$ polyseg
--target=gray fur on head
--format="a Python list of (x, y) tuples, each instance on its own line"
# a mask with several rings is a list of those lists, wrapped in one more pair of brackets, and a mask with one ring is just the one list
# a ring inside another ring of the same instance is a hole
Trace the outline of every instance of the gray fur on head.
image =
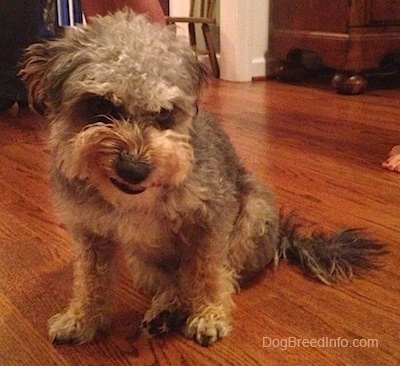
[(206, 75), (206, 69), (197, 59), (192, 49), (179, 38), (166, 26), (150, 24), (145, 17), (126, 10), (109, 16), (93, 18), (90, 27), (79, 26), (67, 33), (65, 37), (48, 42), (34, 44), (27, 50), (25, 64), (21, 74), (35, 103), (49, 107), (51, 111), (67, 107), (63, 103), (67, 102), (73, 105), (83, 92), (106, 96), (117, 103), (145, 110), (157, 112), (161, 107), (169, 109), (172, 102), (186, 108), (186, 104), (195, 102)]

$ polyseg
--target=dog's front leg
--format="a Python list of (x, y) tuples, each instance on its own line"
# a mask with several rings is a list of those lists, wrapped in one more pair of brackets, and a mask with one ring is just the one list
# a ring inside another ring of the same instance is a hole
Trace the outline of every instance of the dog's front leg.
[(227, 243), (220, 237), (211, 235), (206, 238), (206, 242), (196, 243), (192, 248), (192, 254), (185, 261), (182, 265), (180, 272), (180, 285), (181, 295), (189, 310), (190, 314), (186, 322), (184, 329), (185, 336), (189, 338), (194, 338), (200, 345), (207, 346), (222, 338), (228, 334), (230, 330), (230, 318), (233, 305), (232, 295), (234, 291), (234, 276), (228, 265), (226, 258)]
[(53, 343), (64, 343), (68, 342), (80, 344), (91, 341), (98, 330), (106, 327), (106, 315), (109, 304), (109, 297), (107, 293), (110, 286), (112, 274), (113, 260), (115, 249), (114, 244), (102, 238), (92, 235), (85, 235), (76, 240), (77, 248), (77, 259), (74, 265), (74, 281), (73, 296), (69, 305), (65, 311), (54, 316), (49, 321), (49, 335)]

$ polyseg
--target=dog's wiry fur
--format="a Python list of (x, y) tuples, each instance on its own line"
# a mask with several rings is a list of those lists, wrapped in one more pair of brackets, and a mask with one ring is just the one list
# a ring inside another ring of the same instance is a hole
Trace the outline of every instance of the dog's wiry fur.
[(187, 337), (195, 338), (201, 345), (208, 345), (225, 336), (230, 330), (230, 317), (233, 305), (232, 295), (245, 280), (258, 273), (269, 263), (284, 257), (301, 264), (307, 273), (327, 283), (350, 278), (357, 269), (374, 267), (373, 257), (384, 252), (382, 246), (365, 238), (357, 231), (341, 231), (330, 238), (321, 234), (307, 237), (298, 234), (297, 226), (279, 217), (268, 189), (244, 169), (226, 135), (206, 112), (197, 108), (198, 95), (205, 76), (204, 70), (188, 46), (183, 44), (166, 28), (151, 24), (143, 17), (126, 10), (103, 18), (93, 19), (91, 26), (81, 26), (63, 38), (30, 46), (21, 74), (26, 83), (32, 103), (44, 109), (51, 124), (50, 145), (52, 150), (51, 179), (57, 208), (75, 244), (77, 259), (75, 264), (73, 297), (67, 309), (50, 319), (50, 335), (53, 341), (82, 343), (92, 340), (98, 331), (106, 326), (112, 275), (116, 266), (116, 250), (122, 248), (135, 286), (153, 295), (152, 306), (144, 316), (143, 327), (149, 335), (159, 335), (179, 325)]

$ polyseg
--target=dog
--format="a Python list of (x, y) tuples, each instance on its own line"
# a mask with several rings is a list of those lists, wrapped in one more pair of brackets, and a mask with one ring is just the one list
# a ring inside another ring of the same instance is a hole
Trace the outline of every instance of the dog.
[(243, 167), (229, 139), (212, 116), (198, 106), (199, 94), (207, 78), (207, 71), (197, 59), (191, 48), (166, 27), (150, 23), (145, 17), (126, 9), (103, 17), (93, 18), (89, 25), (79, 27), (62, 38), (31, 45), (26, 52), (21, 73), (33, 105), (40, 106), (50, 123), (49, 143), (51, 150), (50, 176), (56, 208), (72, 239), (76, 250), (72, 299), (67, 309), (49, 319), (49, 336), (54, 343), (70, 342), (79, 344), (92, 341), (100, 330), (107, 328), (110, 309), (109, 296), (114, 271), (119, 264), (115, 253), (122, 249), (134, 286), (152, 295), (151, 307), (144, 315), (142, 326), (147, 336), (157, 336), (178, 329), (187, 337), (206, 347), (229, 334), (234, 292), (269, 266), (277, 264), (284, 257), (301, 266), (306, 274), (325, 283), (335, 283), (377, 266), (375, 258), (386, 251), (383, 245), (367, 238), (360, 230), (341, 230), (331, 235), (320, 233), (304, 236), (289, 215), (281, 215), (275, 207), (272, 192)]

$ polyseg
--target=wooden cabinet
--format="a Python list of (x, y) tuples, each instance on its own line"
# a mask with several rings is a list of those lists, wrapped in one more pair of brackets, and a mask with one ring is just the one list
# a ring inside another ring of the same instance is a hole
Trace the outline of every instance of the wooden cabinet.
[(371, 0), (369, 4), (370, 7), (368, 16), (368, 24), (373, 25), (391, 25), (389, 24), (400, 25), (400, 0)]
[[(400, 0), (337, 0), (333, 1), (325, 0), (270, 0), (270, 24), (269, 51), (276, 58), (290, 62), (294, 60), (301, 50), (310, 50), (318, 53), (322, 59), (324, 65), (345, 73), (349, 77), (355, 75), (363, 76), (362, 72), (371, 69), (377, 69), (381, 63), (388, 55), (400, 53)], [(340, 92), (340, 82), (337, 86)], [(349, 80), (344, 78), (345, 83)]]

